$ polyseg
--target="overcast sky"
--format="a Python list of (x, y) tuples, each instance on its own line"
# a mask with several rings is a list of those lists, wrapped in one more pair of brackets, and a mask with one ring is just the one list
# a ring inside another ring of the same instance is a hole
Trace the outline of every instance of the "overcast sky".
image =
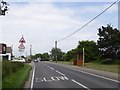
[[(13, 52), (17, 57), (19, 54), (18, 47), (20, 43), (19, 42), (19, 41), (22, 36), (23, 35), (26, 41), (25, 46), (25, 50), (24, 54), (30, 55), (29, 54), (30, 44), (32, 44), (32, 54), (49, 52), (54, 46), (54, 42), (63, 38), (67, 36), (76, 30), (77, 30), (93, 18), (100, 13), (109, 6), (112, 2), (28, 2), (28, 0), (25, 2), (13, 2), (15, 0), (12, 0), (12, 2), (10, 2), (9, 13), (5, 16), (0, 16), (0, 43), (4, 43), (8, 45), (9, 46), (13, 45)], [(113, 6), (107, 11), (87, 26), (75, 34), (68, 38), (60, 42), (58, 42), (58, 47), (63, 50), (62, 51), (66, 52), (71, 49), (74, 48), (78, 45), (78, 41), (87, 40), (93, 40), (96, 42), (98, 39), (98, 29), (102, 26), (107, 26), (107, 24), (109, 24), (113, 25), (113, 27), (117, 28), (118, 26), (118, 7), (116, 3), (114, 6)]]

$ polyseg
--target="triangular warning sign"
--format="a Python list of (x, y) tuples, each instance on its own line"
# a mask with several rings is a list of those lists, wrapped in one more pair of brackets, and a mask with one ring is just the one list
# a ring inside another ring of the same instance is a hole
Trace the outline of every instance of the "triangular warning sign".
[(24, 47), (23, 43), (21, 43), (18, 48), (21, 49), (25, 49), (25, 45)]
[(19, 42), (20, 43), (26, 43), (26, 42), (23, 37), (23, 35)]

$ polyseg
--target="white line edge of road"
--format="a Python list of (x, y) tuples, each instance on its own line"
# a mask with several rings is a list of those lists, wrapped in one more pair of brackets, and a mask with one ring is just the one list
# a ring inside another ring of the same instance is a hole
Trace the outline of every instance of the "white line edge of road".
[(34, 65), (32, 76), (31, 86), (30, 90), (32, 90), (33, 86), (34, 79), (35, 71), (35, 67)]
[(84, 71), (80, 70), (72, 69), (73, 70), (81, 72), (87, 74), (101, 78), (112, 81), (119, 83), (120, 83), (120, 82), (114, 79), (109, 78), (95, 74)]
[(86, 89), (88, 90), (92, 90), (90, 89), (84, 85), (78, 82), (73, 79), (71, 79), (72, 81), (80, 86), (81, 86)]
[(120, 82), (114, 79), (109, 78), (95, 74), (83, 71), (79, 70), (81, 72), (91, 75), (101, 78), (112, 81), (119, 83), (120, 83)]

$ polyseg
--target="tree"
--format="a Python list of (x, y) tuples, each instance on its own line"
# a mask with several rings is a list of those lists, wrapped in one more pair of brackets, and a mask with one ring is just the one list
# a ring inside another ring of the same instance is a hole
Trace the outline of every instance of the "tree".
[(9, 4), (7, 2), (3, 1), (1, 1), (0, 4), (0, 15), (6, 15), (6, 13), (8, 10), (8, 8)]
[(99, 38), (99, 40), (97, 42), (101, 57), (105, 59), (110, 59), (114, 62), (115, 59), (119, 58), (120, 60), (120, 31), (115, 28), (111, 27), (111, 25), (107, 25), (107, 27), (102, 26), (102, 27), (98, 29), (99, 33), (98, 32)]
[(65, 61), (76, 60), (76, 55), (75, 54), (77, 51), (77, 49), (73, 49), (64, 54), (62, 59)]
[(42, 56), (42, 60), (45, 60), (46, 61), (50, 60), (50, 57), (48, 53), (43, 53)]
[(50, 52), (51, 54), (51, 58), (54, 62), (56, 60), (56, 56), (57, 56), (57, 60), (60, 61), (61, 61), (64, 54), (65, 53), (60, 50), (62, 49), (56, 48), (52, 48)]
[(84, 47), (85, 50), (85, 62), (95, 61), (95, 60), (99, 59), (98, 56), (98, 49), (96, 43), (94, 41), (90, 41), (86, 40), (88, 41), (79, 41), (79, 43), (77, 47), (77, 52), (82, 52)]

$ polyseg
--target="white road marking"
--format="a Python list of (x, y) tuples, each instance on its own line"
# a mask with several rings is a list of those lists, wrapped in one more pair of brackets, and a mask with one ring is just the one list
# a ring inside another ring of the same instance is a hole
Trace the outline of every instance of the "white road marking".
[(36, 79), (35, 77), (35, 82), (39, 82), (37, 77)]
[(54, 68), (50, 67), (50, 69), (54, 70)]
[(112, 81), (119, 83), (120, 83), (119, 81), (109, 78), (95, 74), (87, 72), (80, 70), (75, 70), (86, 74), (87, 74), (101, 78)]
[(65, 76), (65, 75), (57, 70), (56, 71), (56, 72), (64, 76)]
[(61, 79), (57, 78), (59, 77), (53, 76), (50, 78), (54, 81), (59, 81)]
[(32, 90), (33, 86), (34, 79), (35, 73), (35, 67), (34, 65), (33, 71), (31, 84), (31, 90)]
[(51, 67), (49, 66), (47, 65), (47, 67)]
[(78, 82), (73, 79), (72, 80), (72, 81), (80, 86), (83, 86), (81, 87), (88, 89), (86, 90), (91, 90), (89, 88), (82, 84)]
[(53, 81), (51, 80), (47, 80), (44, 76), (43, 81), (48, 82)]

